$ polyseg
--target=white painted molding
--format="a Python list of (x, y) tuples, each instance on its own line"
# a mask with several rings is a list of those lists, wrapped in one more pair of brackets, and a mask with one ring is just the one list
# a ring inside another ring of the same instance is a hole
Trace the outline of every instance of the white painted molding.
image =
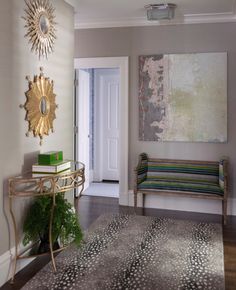
[[(12, 271), (13, 259), (15, 255), (15, 247), (12, 248), (0, 256), (0, 287), (10, 279), (11, 279), (12, 275)], [(16, 273), (18, 272), (26, 266), (36, 258), (30, 258), (28, 259), (22, 259), (17, 261)], [(19, 248), (20, 253), (24, 248), (22, 244)]]
[(79, 1), (77, 0), (63, 0), (74, 8), (75, 12), (79, 10)]
[(128, 133), (128, 129), (129, 123), (128, 116), (129, 108), (128, 110), (129, 94), (129, 59), (126, 55), (125, 57), (109, 57), (87, 58), (78, 58), (74, 60), (74, 66), (76, 69), (85, 68), (119, 68), (120, 70), (120, 114), (119, 118), (120, 122), (120, 158), (120, 162), (119, 197), (119, 202), (124, 205), (128, 205), (128, 198), (129, 200), (128, 191), (128, 142), (129, 138)]
[(86, 19), (86, 22), (79, 22), (75, 15), (75, 29), (103, 28), (114, 27), (126, 27), (145, 26), (149, 26), (172, 25), (190, 24), (213, 23), (219, 23), (236, 22), (236, 17), (235, 13), (231, 12), (225, 13), (218, 13), (196, 14), (187, 14), (180, 18), (176, 18), (172, 20), (153, 21), (149, 21), (144, 17), (111, 19)]
[[(174, 210), (194, 212), (202, 213), (217, 214), (222, 214), (222, 206), (221, 201), (217, 200), (209, 200), (197, 198), (191, 198), (174, 196), (168, 196), (151, 194), (146, 196), (145, 201), (145, 208), (153, 208), (170, 210)], [(232, 198), (228, 198), (228, 215), (236, 216), (236, 199)], [(133, 190), (129, 190), (129, 206), (134, 206), (134, 197)], [(141, 192), (138, 196), (137, 203), (138, 207), (142, 207), (142, 196)]]

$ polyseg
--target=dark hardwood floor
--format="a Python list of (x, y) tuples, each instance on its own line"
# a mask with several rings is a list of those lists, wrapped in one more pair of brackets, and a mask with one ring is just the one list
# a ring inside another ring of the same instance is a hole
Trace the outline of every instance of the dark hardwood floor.
[[(87, 229), (94, 220), (102, 214), (110, 212), (115, 213), (127, 213), (132, 214), (134, 213), (147, 216), (163, 216), (175, 219), (189, 219), (197, 221), (220, 223), (221, 221), (221, 216), (217, 215), (195, 213), (189, 212), (173, 211), (154, 209), (144, 209), (138, 208), (135, 212), (133, 207), (129, 207), (119, 206), (118, 199), (114, 198), (83, 196), (79, 200), (75, 200), (75, 206), (78, 211), (81, 225), (83, 229)], [(223, 229), (224, 250), (225, 270), (225, 278), (226, 290), (236, 290), (236, 217), (229, 217), (227, 225)], [(50, 261), (49, 256), (43, 256), (36, 259), (16, 275), (14, 284), (7, 283), (0, 288), (1, 290), (19, 289), (39, 271), (44, 265)]]

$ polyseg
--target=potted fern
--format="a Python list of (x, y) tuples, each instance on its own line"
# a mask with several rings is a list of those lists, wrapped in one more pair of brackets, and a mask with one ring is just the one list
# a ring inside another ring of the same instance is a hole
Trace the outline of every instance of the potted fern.
[[(31, 242), (36, 242), (40, 240), (39, 246), (36, 253), (43, 253), (49, 251), (49, 224), (50, 218), (53, 199), (52, 196), (46, 195), (36, 198), (30, 207), (25, 219), (23, 227), (23, 231), (24, 235), (23, 240), (23, 244), (26, 245)], [(56, 194), (56, 205), (54, 209), (54, 212), (52, 224), (52, 233), (53, 249), (55, 250), (60, 247), (59, 240), (62, 245), (70, 243), (73, 240), (78, 246), (82, 239), (82, 231), (76, 214), (73, 209), (72, 205), (65, 199), (63, 193)]]

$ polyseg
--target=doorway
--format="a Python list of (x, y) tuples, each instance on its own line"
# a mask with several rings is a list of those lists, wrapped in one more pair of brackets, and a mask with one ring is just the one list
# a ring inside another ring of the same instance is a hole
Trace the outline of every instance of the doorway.
[[(75, 96), (75, 151), (75, 159), (85, 163), (85, 172), (86, 180), (85, 186), (89, 195), (97, 185), (96, 194), (100, 191), (106, 196), (115, 196), (119, 197), (120, 204), (128, 204), (128, 57), (104, 58), (75, 59), (76, 76), (78, 84)], [(88, 187), (93, 182), (92, 186)], [(110, 187), (114, 185), (113, 189)]]
[(119, 125), (119, 121), (120, 77), (119, 68), (92, 68), (88, 69), (79, 69), (75, 71), (78, 78), (78, 110), (79, 114), (78, 133), (78, 154), (79, 160), (85, 164), (85, 178), (84, 195), (97, 195), (109, 197), (119, 197), (118, 193), (119, 173), (119, 144), (120, 140)]

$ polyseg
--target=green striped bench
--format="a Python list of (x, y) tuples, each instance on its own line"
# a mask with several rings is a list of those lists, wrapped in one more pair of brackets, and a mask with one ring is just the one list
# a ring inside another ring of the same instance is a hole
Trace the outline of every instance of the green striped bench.
[(149, 158), (146, 153), (141, 153), (139, 157), (139, 161), (138, 165), (135, 169), (134, 203), (137, 208), (137, 195), (140, 191), (144, 196), (147, 194), (154, 193), (167, 195), (174, 194), (185, 196), (200, 198), (214, 199), (222, 201), (222, 211), (224, 224), (226, 224), (227, 210), (227, 190), (228, 185), (227, 178), (227, 159), (223, 158), (218, 162), (208, 161), (179, 160), (167, 159), (159, 159)]

